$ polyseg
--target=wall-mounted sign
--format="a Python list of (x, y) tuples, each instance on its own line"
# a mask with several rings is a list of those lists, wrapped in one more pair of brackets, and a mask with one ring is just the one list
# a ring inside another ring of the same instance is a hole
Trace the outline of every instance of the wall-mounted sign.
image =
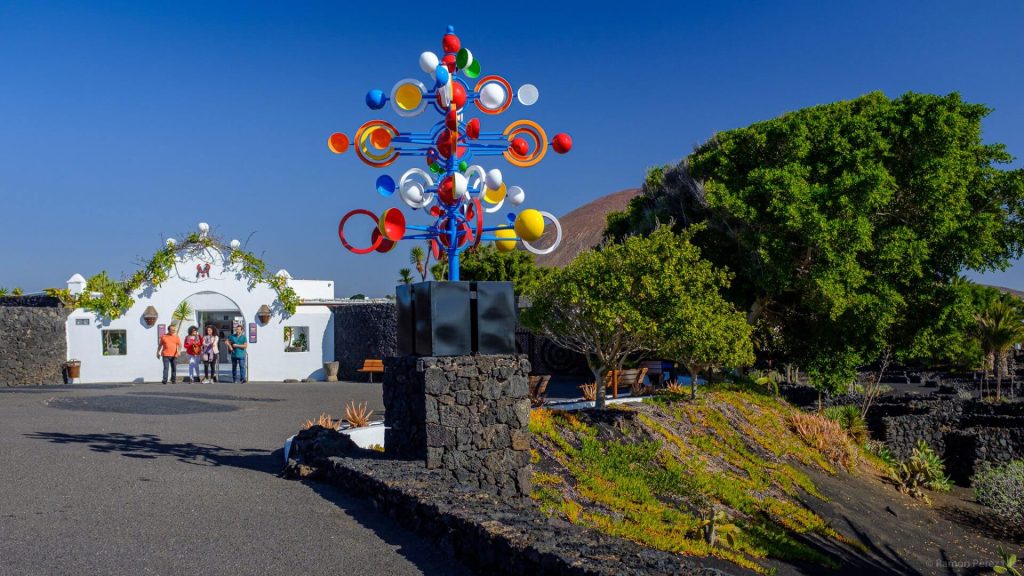
[(158, 327), (158, 338), (163, 336), (165, 335), (167, 331), (166, 324), (159, 324)]
[(257, 343), (257, 327), (256, 323), (249, 323), (249, 334), (248, 339), (250, 343)]
[(75, 324), (80, 326), (85, 325), (90, 325), (90, 320), (86, 318), (87, 319), (77, 319), (75, 320)]

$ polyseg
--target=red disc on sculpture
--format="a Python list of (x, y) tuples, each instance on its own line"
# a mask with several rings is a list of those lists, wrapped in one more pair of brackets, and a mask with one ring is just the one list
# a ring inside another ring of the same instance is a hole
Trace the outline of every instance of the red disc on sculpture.
[(475, 139), (479, 138), (480, 132), (480, 122), (478, 118), (472, 118), (466, 125), (466, 135), (471, 139)]
[(453, 55), (459, 51), (461, 47), (461, 41), (455, 34), (449, 33), (442, 38), (442, 48), (445, 53), (449, 53)]
[[(444, 158), (448, 158), (451, 154), (451, 134), (447, 131), (443, 131), (437, 136), (436, 145), (437, 153)], [(459, 158), (465, 155), (467, 148), (464, 146), (457, 146), (457, 154)]]
[(349, 243), (344, 234), (344, 228), (349, 218), (355, 215), (364, 215), (369, 217), (377, 224), (379, 224), (376, 214), (368, 210), (362, 209), (356, 209), (347, 213), (339, 222), (338, 233), (339, 238), (344, 247), (350, 251), (357, 254), (367, 254), (376, 250), (381, 244), (383, 237), (379, 235), (379, 230), (375, 239), (371, 234), (371, 245), (367, 248), (356, 248)]
[(571, 150), (572, 146), (572, 139), (568, 134), (560, 133), (555, 135), (551, 143), (554, 150), (560, 154), (564, 154)]
[(454, 73), (456, 66), (456, 56), (453, 54), (448, 54), (442, 59), (442, 63), (446, 66), (450, 73)]
[(431, 206), (430, 210), (429, 212), (431, 216), (436, 217), (440, 216), (442, 212), (440, 208), (441, 207), (434, 205), (436, 206)]
[(383, 237), (379, 230), (375, 229), (372, 233), (371, 238), (373, 243), (380, 243), (374, 251), (381, 253), (386, 253), (393, 249), (397, 243), (388, 239)]
[(446, 127), (450, 130), (457, 130), (458, 126), (458, 113), (454, 110), (450, 110), (447, 114), (445, 119)]
[(388, 208), (381, 216), (379, 222), (379, 230), (384, 236), (386, 240), (393, 241), (401, 240), (405, 233), (406, 229), (406, 222), (404, 214), (397, 208)]
[(454, 183), (452, 177), (447, 177), (442, 180), (438, 187), (438, 196), (442, 203), (448, 205), (452, 205), (456, 203), (456, 200), (454, 196)]
[(349, 139), (344, 133), (333, 133), (329, 138), (328, 143), (329, 149), (336, 154), (341, 154), (345, 152), (349, 145)]
[(516, 138), (512, 140), (510, 146), (511, 150), (518, 156), (526, 156), (529, 150), (529, 146), (525, 139), (521, 138)]

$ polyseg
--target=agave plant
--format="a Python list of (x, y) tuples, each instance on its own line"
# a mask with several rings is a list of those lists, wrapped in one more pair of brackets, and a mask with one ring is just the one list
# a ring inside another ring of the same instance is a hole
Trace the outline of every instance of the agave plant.
[(367, 403), (356, 405), (354, 401), (350, 401), (345, 408), (345, 418), (351, 427), (364, 427), (369, 425), (369, 420), (374, 411), (367, 409)]
[(322, 413), (319, 417), (315, 419), (307, 420), (303, 425), (303, 429), (307, 429), (316, 426), (320, 426), (324, 428), (333, 429), (337, 428), (335, 421), (329, 414)]

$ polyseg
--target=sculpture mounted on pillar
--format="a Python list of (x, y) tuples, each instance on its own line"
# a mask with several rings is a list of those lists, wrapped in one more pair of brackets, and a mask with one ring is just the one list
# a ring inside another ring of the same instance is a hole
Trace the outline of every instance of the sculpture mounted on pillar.
[[(570, 135), (557, 133), (550, 142), (541, 126), (530, 120), (516, 120), (499, 132), (482, 132), (480, 118), (466, 119), (470, 103), (485, 115), (498, 115), (509, 109), (513, 99), (528, 107), (538, 100), (538, 89), (530, 84), (521, 85), (514, 96), (510, 82), (497, 75), (481, 76), (481, 64), (449, 27), (442, 39), (443, 57), (425, 51), (418, 60), (432, 87), (410, 77), (396, 83), (389, 94), (379, 89), (369, 90), (365, 101), (372, 110), (384, 108), (389, 102), (396, 115), (407, 119), (422, 114), (429, 106), (442, 118), (427, 132), (401, 132), (386, 120), (372, 120), (359, 127), (351, 141), (344, 133), (333, 133), (328, 140), (328, 148), (337, 155), (345, 152), (351, 143), (362, 162), (380, 169), (391, 165), (401, 156), (424, 157), (428, 169), (410, 168), (397, 180), (386, 174), (376, 179), (376, 191), (386, 198), (396, 193), (409, 208), (428, 211), (434, 222), (426, 225), (407, 224), (403, 211), (390, 207), (379, 216), (366, 209), (353, 209), (342, 217), (337, 231), (344, 247), (357, 254), (390, 251), (399, 240), (428, 241), (435, 259), (446, 258), (449, 281), (459, 281), (459, 253), (484, 241), (493, 241), (499, 251), (512, 251), (521, 240), (524, 248), (536, 254), (550, 253), (560, 244), (562, 233), (558, 220), (550, 213), (532, 209), (507, 213), (504, 224), (484, 226), (484, 214), (498, 213), (506, 202), (517, 207), (525, 201), (525, 192), (518, 186), (508, 187), (499, 168), (487, 170), (473, 162), (479, 157), (502, 156), (515, 167), (532, 167), (544, 157), (549, 146), (562, 155), (572, 148)], [(345, 236), (345, 226), (353, 216), (367, 216), (376, 224), (367, 244), (357, 247)], [(532, 245), (544, 232), (546, 219), (555, 227), (555, 241), (543, 249)]]

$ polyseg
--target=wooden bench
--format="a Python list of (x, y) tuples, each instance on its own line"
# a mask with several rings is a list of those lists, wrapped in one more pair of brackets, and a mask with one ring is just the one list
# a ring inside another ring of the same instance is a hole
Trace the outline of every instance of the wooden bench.
[(369, 382), (373, 383), (373, 373), (383, 373), (384, 369), (383, 360), (377, 359), (365, 359), (362, 367), (356, 371), (369, 373)]

